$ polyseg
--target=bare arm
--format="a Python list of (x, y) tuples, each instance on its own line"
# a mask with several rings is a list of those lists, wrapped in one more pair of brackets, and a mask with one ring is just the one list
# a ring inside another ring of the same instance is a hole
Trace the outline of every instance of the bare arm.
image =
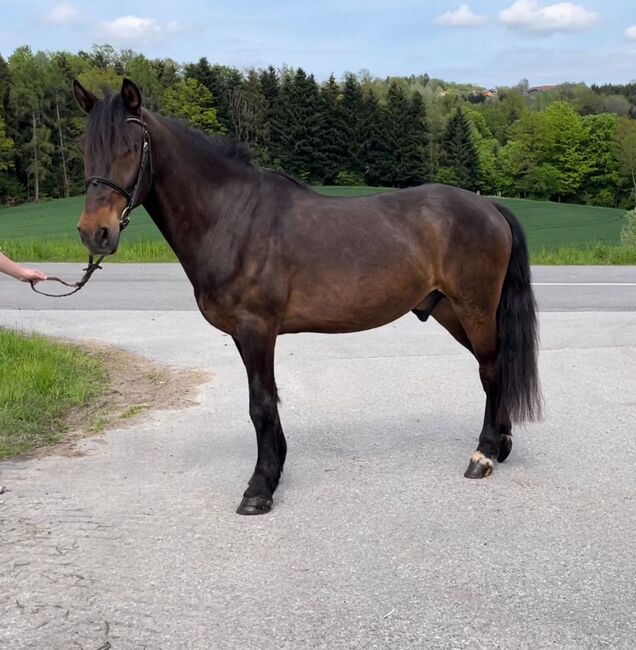
[(46, 280), (47, 276), (42, 272), (38, 270), (26, 268), (15, 262), (5, 255), (0, 252), (0, 271), (17, 279), (24, 282), (33, 282), (35, 283), (41, 280)]

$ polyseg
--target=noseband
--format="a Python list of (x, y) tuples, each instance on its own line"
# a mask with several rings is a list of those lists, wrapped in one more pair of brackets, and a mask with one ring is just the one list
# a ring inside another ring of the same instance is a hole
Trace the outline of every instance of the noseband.
[(120, 231), (122, 231), (127, 227), (130, 220), (130, 214), (137, 205), (137, 198), (141, 184), (145, 175), (146, 167), (150, 167), (151, 183), (153, 174), (151, 151), (151, 138), (145, 123), (141, 118), (129, 117), (125, 121), (141, 125), (143, 129), (143, 140), (142, 151), (136, 179), (133, 189), (129, 192), (118, 184), (108, 179), (98, 176), (92, 176), (86, 179), (86, 187), (92, 186), (96, 186), (101, 183), (110, 187), (124, 197), (128, 202), (121, 215), (119, 221)]

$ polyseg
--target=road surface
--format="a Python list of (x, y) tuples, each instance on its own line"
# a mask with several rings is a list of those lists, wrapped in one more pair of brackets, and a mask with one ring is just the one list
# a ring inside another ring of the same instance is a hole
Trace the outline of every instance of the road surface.
[(255, 441), (248, 415), (244, 372), (230, 339), (206, 325), (177, 266), (107, 266), (78, 297), (57, 301), (31, 296), (29, 288), (0, 277), (3, 302), (0, 324), (78, 340), (95, 339), (179, 368), (201, 368), (214, 373), (191, 408), (147, 414), (137, 425), (79, 443), (84, 455), (0, 463), (0, 481), (7, 489), (0, 497), (0, 649), (160, 649), (447, 648), (558, 649), (634, 648), (636, 641), (636, 480), (636, 270), (632, 268), (535, 268), (542, 332), (541, 372), (547, 412), (543, 422), (515, 430), (513, 454), (488, 480), (468, 481), (461, 476), (476, 443), (484, 407), (475, 361), (434, 323), (421, 324), (413, 315), (371, 332), (336, 336), (305, 334), (281, 337), (277, 350), (278, 381), (282, 398), (281, 416), (289, 444), (288, 463), (270, 515), (248, 518), (233, 514), (255, 460)]

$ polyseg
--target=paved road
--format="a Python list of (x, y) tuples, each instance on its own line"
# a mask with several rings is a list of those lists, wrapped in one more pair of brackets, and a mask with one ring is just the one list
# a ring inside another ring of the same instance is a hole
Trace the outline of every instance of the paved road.
[(301, 335), (282, 337), (277, 352), (282, 417), (289, 443), (289, 461), (271, 515), (247, 519), (233, 514), (254, 460), (254, 440), (248, 416), (244, 373), (229, 338), (208, 327), (194, 310), (191, 294), (181, 298), (181, 281), (173, 267), (163, 267), (150, 278), (113, 265), (70, 309), (64, 302), (29, 304), (16, 283), (4, 283), (0, 323), (78, 339), (95, 338), (178, 367), (209, 369), (215, 377), (200, 389), (198, 406), (150, 415), (133, 427), (81, 442), (85, 457), (56, 457), (0, 464), (5, 493), (0, 496), (0, 649), (86, 648), (300, 649), (309, 648), (449, 648), (560, 649), (633, 648), (636, 636), (636, 521), (634, 468), (636, 459), (636, 290), (633, 269), (537, 269), (542, 333), (541, 371), (546, 399), (546, 420), (517, 431), (512, 456), (486, 481), (467, 481), (461, 476), (477, 438), (483, 405), (475, 363), (441, 328), (410, 317), (371, 332), (339, 336)]
[[(103, 270), (96, 272), (89, 285), (77, 294), (52, 304), (51, 299), (34, 294), (5, 276), (0, 276), (0, 291), (3, 309), (36, 309), (137, 310), (196, 310), (192, 288), (179, 264), (127, 264), (105, 263)], [(532, 271), (540, 309), (544, 311), (636, 311), (636, 267), (535, 267)], [(76, 280), (81, 277), (82, 265), (78, 264), (42, 264), (42, 269), (50, 275), (56, 275), (68, 280)], [(49, 292), (66, 290), (60, 285), (47, 283), (42, 287)]]

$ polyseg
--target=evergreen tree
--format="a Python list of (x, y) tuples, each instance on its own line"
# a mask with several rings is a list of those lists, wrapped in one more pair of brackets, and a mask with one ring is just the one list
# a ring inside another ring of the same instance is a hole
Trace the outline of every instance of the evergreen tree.
[(231, 102), (234, 89), (242, 84), (242, 75), (237, 69), (220, 65), (210, 65), (207, 58), (203, 57), (195, 64), (185, 66), (185, 77), (194, 79), (208, 89), (214, 99), (218, 119), (224, 130), (234, 135), (231, 111)]
[(385, 133), (384, 155), (376, 157), (375, 170), (379, 180), (382, 184), (394, 187), (404, 187), (423, 183), (428, 179), (427, 166), (427, 155), (428, 133), (423, 98), (419, 92), (415, 92), (411, 98), (407, 97), (404, 87), (394, 80), (389, 86), (386, 104), (383, 111), (382, 127)]
[(303, 69), (298, 68), (295, 73), (285, 71), (273, 111), (272, 138), (275, 157), (273, 161), (275, 167), (290, 173), (307, 182), (319, 180), (324, 164), (322, 157), (320, 136), (323, 126), (318, 87), (313, 76), (307, 75)]
[(258, 79), (260, 91), (264, 99), (264, 109), (265, 113), (264, 118), (265, 124), (264, 141), (261, 147), (260, 158), (262, 164), (269, 166), (277, 166), (275, 161), (280, 160), (281, 155), (278, 145), (278, 133), (276, 127), (278, 123), (277, 112), (279, 107), (278, 98), (280, 91), (279, 79), (275, 69), (270, 65), (266, 70), (262, 70), (258, 75)]
[(386, 175), (386, 162), (389, 157), (389, 144), (387, 138), (387, 130), (385, 124), (385, 113), (381, 107), (376, 93), (372, 89), (364, 90), (362, 105), (362, 136), (365, 144), (364, 155), (364, 174), (365, 182), (371, 186), (382, 186), (387, 184)]
[(9, 98), (11, 78), (9, 66), (0, 53), (0, 117), (6, 118), (9, 113)]
[(364, 139), (364, 109), (363, 92), (360, 82), (354, 74), (349, 73), (345, 75), (340, 106), (341, 110), (337, 114), (336, 118), (339, 123), (344, 150), (344, 154), (342, 162), (342, 170), (361, 178), (365, 174), (366, 164), (366, 143)]
[(344, 144), (343, 139), (341, 96), (340, 88), (332, 74), (328, 81), (322, 88), (320, 94), (320, 105), (322, 129), (320, 137), (323, 167), (319, 175), (325, 184), (329, 185), (338, 183), (339, 175), (346, 171), (347, 148)]
[(466, 189), (474, 191), (479, 190), (479, 161), (478, 154), (471, 135), (471, 126), (465, 114), (460, 107), (451, 117), (445, 130), (442, 142), (443, 148), (443, 170), (445, 174), (442, 180)]

